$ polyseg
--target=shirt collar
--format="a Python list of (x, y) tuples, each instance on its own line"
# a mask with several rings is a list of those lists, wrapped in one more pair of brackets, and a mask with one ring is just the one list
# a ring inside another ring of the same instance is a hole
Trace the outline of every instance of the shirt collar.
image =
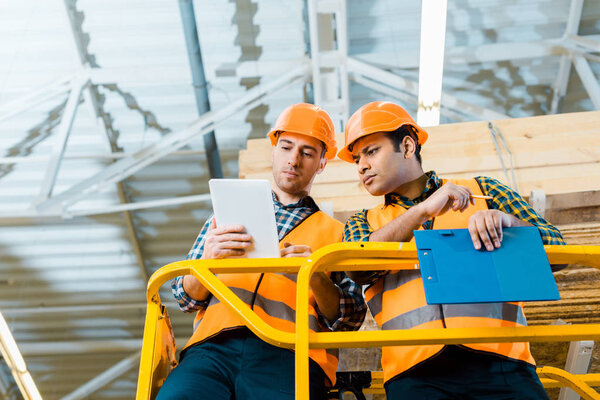
[(300, 199), (298, 202), (286, 205), (283, 205), (278, 199), (276, 194), (272, 190), (272, 195), (273, 201), (276, 206), (280, 208), (289, 209), (287, 210), (305, 207), (315, 211), (320, 210), (316, 203), (312, 197), (308, 195)]
[(393, 204), (399, 205), (407, 209), (425, 200), (435, 192), (438, 188), (442, 186), (442, 181), (433, 170), (425, 173), (428, 178), (424, 189), (422, 193), (418, 196), (412, 199), (406, 197), (395, 193), (389, 193), (385, 195), (385, 206)]

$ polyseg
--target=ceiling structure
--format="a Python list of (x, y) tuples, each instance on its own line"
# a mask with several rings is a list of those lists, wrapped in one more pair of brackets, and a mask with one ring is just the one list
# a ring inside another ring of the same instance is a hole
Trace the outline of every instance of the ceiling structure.
[[(194, 1), (195, 17), (212, 112), (199, 116), (180, 8), (177, 2), (151, 1), (32, 0), (0, 2), (0, 307), (43, 399), (84, 398), (130, 399), (135, 391), (138, 356), (143, 331), (146, 280), (156, 268), (184, 257), (210, 211), (207, 182), (209, 174), (203, 134), (214, 130), (224, 177), (237, 177), (237, 154), (249, 138), (263, 137), (279, 113), (289, 104), (315, 100), (341, 121), (368, 100), (394, 100), (417, 115), (421, 2), (389, 0), (364, 1), (240, 0)], [(600, 109), (600, 2), (591, 0), (450, 1), (447, 10), (444, 69), (441, 102), (441, 123), (473, 121)], [(177, 311), (165, 286), (162, 297), (169, 307), (178, 343), (182, 344), (191, 332), (192, 317)], [(0, 361), (0, 397), (19, 399), (18, 390), (5, 362)], [(312, 75), (320, 77), (316, 86), (310, 83)]]

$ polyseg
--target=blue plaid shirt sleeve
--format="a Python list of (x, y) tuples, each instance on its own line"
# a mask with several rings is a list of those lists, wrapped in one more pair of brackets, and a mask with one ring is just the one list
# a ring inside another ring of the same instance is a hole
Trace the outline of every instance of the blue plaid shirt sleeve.
[(558, 229), (543, 218), (516, 192), (509, 187), (497, 180), (489, 177), (479, 176), (475, 178), (479, 183), (482, 190), (483, 194), (493, 197), (488, 203), (489, 209), (496, 209), (506, 213), (512, 215), (537, 227), (540, 233), (543, 243), (549, 245), (562, 245), (566, 244), (562, 235)]
[(332, 331), (353, 331), (359, 329), (365, 317), (367, 307), (362, 292), (362, 287), (353, 281), (342, 271), (331, 272), (331, 278), (339, 292), (340, 299), (339, 303), (340, 311), (336, 320), (332, 324), (318, 311), (319, 318), (322, 324), (323, 324)]
[[(171, 282), (171, 287), (173, 295), (182, 311), (187, 313), (191, 313), (207, 307), (210, 299), (210, 296), (207, 300), (199, 301), (194, 299), (187, 294), (183, 288), (183, 276), (178, 276)], [(206, 233), (209, 231), (212, 218), (211, 216), (206, 222), (200, 232), (192, 248), (187, 255), (186, 260), (201, 258), (203, 252)]]
[[(367, 218), (367, 211), (363, 210), (355, 214), (348, 219), (344, 228), (343, 239), (344, 242), (368, 242), (373, 229), (369, 224)], [(365, 283), (368, 287), (373, 284), (388, 273), (388, 271), (383, 270), (381, 271), (372, 271)]]

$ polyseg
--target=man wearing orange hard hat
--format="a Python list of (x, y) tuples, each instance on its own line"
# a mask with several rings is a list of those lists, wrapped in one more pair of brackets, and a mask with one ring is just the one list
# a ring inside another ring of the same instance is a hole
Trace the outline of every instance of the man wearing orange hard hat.
[[(294, 398), (294, 355), (291, 351), (268, 344), (254, 335), (233, 312), (216, 298), (193, 275), (175, 278), (172, 284), (174, 296), (184, 312), (196, 312), (193, 334), (181, 354), (179, 364), (168, 377), (158, 395), (159, 400), (170, 399), (253, 400)], [(316, 106), (302, 103), (290, 106), (282, 112), (268, 136), (272, 144), (273, 183), (272, 187), (274, 208), (282, 257), (307, 257), (315, 250), (328, 244), (341, 241), (343, 225), (321, 211), (309, 194), (314, 177), (323, 171), (328, 159), (334, 158), (337, 151), (333, 123), (327, 112)], [(342, 272), (316, 273), (310, 280), (309, 328), (313, 331), (341, 331), (358, 329), (363, 321), (366, 309), (360, 286), (352, 281)], [(295, 332), (295, 304), (296, 284), (295, 275), (279, 273), (258, 274), (219, 274), (219, 278), (243, 301), (271, 326), (289, 332)], [(215, 259), (243, 255), (252, 240), (241, 225), (216, 226), (213, 218), (208, 218), (186, 259)], [(333, 349), (310, 349), (310, 399), (326, 400), (326, 387), (334, 384), (338, 361), (337, 351)]]
[[(497, 180), (482, 176), (464, 180), (440, 179), (434, 171), (424, 172), (421, 163), (420, 147), (427, 143), (428, 133), (418, 125), (402, 107), (389, 102), (378, 101), (367, 104), (353, 114), (346, 125), (344, 146), (338, 155), (342, 160), (356, 164), (360, 180), (371, 195), (384, 196), (384, 203), (372, 209), (358, 212), (346, 222), (343, 241), (403, 242), (414, 241), (413, 230), (468, 228), (475, 248), (490, 251), (501, 246), (503, 227), (537, 225), (544, 244), (564, 244), (561, 233), (535, 212), (519, 194)], [(537, 376), (528, 343), (487, 343), (481, 344), (384, 347), (381, 355), (387, 399), (548, 399)], [(369, 285), (365, 293), (368, 305), (377, 323), (385, 330), (438, 328), (503, 327), (527, 325), (521, 303), (461, 304), (427, 305), (419, 270), (402, 270), (348, 273), (356, 282)], [(485, 194), (489, 199), (474, 198)]]

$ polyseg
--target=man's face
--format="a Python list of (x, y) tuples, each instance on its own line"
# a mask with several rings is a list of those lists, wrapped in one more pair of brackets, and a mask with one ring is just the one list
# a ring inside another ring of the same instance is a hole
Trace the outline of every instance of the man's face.
[(315, 175), (323, 171), (327, 160), (322, 156), (324, 146), (319, 140), (305, 135), (285, 132), (278, 135), (277, 143), (273, 148), (272, 156), (274, 180), (276, 185), (282, 190), (290, 194), (295, 194), (303, 191), (307, 191)]
[(408, 160), (404, 159), (404, 153), (395, 151), (392, 141), (383, 133), (375, 133), (359, 139), (355, 142), (352, 151), (354, 161), (357, 166), (359, 177), (361, 181), (369, 193), (375, 196), (379, 196), (392, 192), (398, 188), (408, 180), (404, 178)]

